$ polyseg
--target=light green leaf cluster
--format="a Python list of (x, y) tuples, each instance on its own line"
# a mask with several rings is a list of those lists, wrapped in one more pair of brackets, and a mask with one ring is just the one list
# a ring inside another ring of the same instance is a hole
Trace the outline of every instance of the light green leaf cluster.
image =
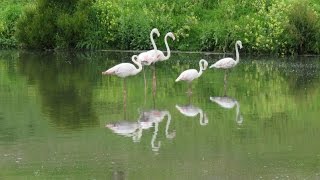
[(284, 1), (279, 1), (269, 6), (266, 3), (266, 1), (259, 1), (261, 6), (261, 7), (256, 14), (249, 15), (242, 17), (241, 21), (237, 24), (235, 26), (236, 33), (239, 33), (243, 38), (245, 44), (251, 44), (252, 51), (267, 52), (285, 52), (286, 50), (287, 42), (284, 37), (286, 27), (289, 21), (287, 15), (290, 10), (291, 6)]

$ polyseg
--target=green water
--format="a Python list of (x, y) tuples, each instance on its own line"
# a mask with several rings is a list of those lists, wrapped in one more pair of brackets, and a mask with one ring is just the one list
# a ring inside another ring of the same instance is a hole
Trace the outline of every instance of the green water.
[[(157, 64), (155, 70), (151, 67), (145, 68), (146, 85), (143, 72), (126, 80), (126, 94), (123, 93), (124, 87), (122, 78), (102, 76), (102, 71), (120, 62), (129, 62), (132, 52), (43, 53), (35, 52), (0, 51), (0, 179), (160, 179), (320, 179), (320, 173), (320, 61), (320, 57), (274, 58), (241, 57), (240, 64), (228, 74), (226, 87), (224, 83), (224, 71), (209, 69), (192, 84), (192, 95), (187, 95), (188, 85), (183, 82), (175, 83), (174, 81), (182, 71), (191, 68), (199, 68), (198, 61), (202, 58), (207, 59), (210, 65), (224, 55), (193, 54), (173, 53), (171, 59)], [(214, 99), (227, 100), (230, 104), (219, 105)]]

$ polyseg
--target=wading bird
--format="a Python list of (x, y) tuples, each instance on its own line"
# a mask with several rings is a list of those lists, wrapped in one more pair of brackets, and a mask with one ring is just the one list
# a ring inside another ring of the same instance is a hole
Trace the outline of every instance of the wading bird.
[(153, 28), (151, 32), (150, 33), (150, 39), (152, 43), (153, 48), (155, 49), (151, 50), (148, 51), (144, 52), (143, 52), (138, 55), (138, 61), (139, 59), (142, 63), (152, 61), (156, 61), (157, 56), (156, 52), (157, 54), (157, 47), (154, 40), (153, 35), (154, 34), (155, 34), (159, 37), (160, 35), (159, 30), (157, 28)]
[(145, 59), (144, 58), (141, 62), (145, 65), (149, 65), (156, 62), (161, 61), (168, 60), (170, 58), (171, 54), (170, 48), (168, 44), (167, 39), (169, 37), (173, 39), (174, 41), (175, 39), (175, 37), (173, 33), (171, 32), (169, 32), (165, 35), (164, 40), (167, 52), (167, 56), (166, 54), (165, 56), (163, 52), (159, 50), (155, 50), (155, 53), (152, 55), (155, 55), (155, 58), (150, 58), (149, 60)]
[(191, 91), (190, 87), (191, 89), (191, 83), (194, 79), (198, 78), (202, 75), (203, 71), (207, 69), (208, 63), (206, 60), (202, 59), (199, 62), (200, 69), (199, 72), (195, 69), (190, 69), (183, 71), (175, 81), (175, 82), (182, 81), (187, 81), (189, 84), (189, 92), (191, 92), (190, 89)]
[(133, 64), (129, 63), (121, 63), (101, 73), (104, 75), (115, 75), (119, 77), (124, 78), (123, 87), (124, 94), (126, 94), (126, 83), (125, 78), (129, 76), (132, 76), (137, 74), (142, 70), (142, 66), (140, 61), (139, 60), (135, 60), (137, 59), (137, 55), (133, 55), (132, 57), (132, 61), (139, 67), (137, 69)]
[(241, 50), (242, 46), (242, 42), (238, 40), (238, 42), (237, 40), (235, 44), (236, 56), (236, 60), (233, 60), (235, 59), (229, 57), (221, 59), (209, 67), (210, 68), (224, 69), (225, 71), (224, 81), (226, 82), (226, 80), (227, 70), (236, 66), (239, 62), (240, 57), (239, 56), (238, 45)]
[(129, 63), (121, 63), (101, 73), (104, 75), (115, 75), (119, 77), (124, 78), (128, 76), (132, 76), (138, 74), (142, 69), (142, 67), (141, 62), (136, 60), (137, 59), (137, 55), (133, 55), (132, 57), (132, 61), (139, 67), (137, 69), (133, 64)]

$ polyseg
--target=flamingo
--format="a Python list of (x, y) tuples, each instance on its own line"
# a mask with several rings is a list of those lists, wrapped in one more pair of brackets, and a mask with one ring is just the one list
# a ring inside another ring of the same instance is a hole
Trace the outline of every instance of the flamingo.
[(147, 58), (141, 59), (141, 62), (145, 65), (149, 65), (156, 62), (161, 61), (168, 60), (170, 58), (171, 54), (170, 48), (168, 44), (167, 39), (169, 37), (175, 40), (175, 37), (173, 33), (171, 32), (169, 32), (165, 35), (164, 40), (166, 47), (167, 51), (167, 55), (165, 56), (163, 52), (154, 48), (156, 49), (152, 50), (151, 49), (150, 56), (148, 56), (153, 58)]
[(199, 113), (200, 115), (199, 121), (201, 126), (204, 126), (208, 124), (208, 119), (206, 114), (204, 113), (203, 113), (202, 109), (198, 108), (200, 107), (196, 107), (192, 105), (181, 106), (177, 105), (175, 107), (184, 115), (190, 117), (194, 117), (198, 115)]
[(152, 50), (148, 50), (150, 51), (143, 52), (138, 55), (138, 60), (139, 60), (144, 63), (145, 62), (151, 61), (155, 61), (157, 57), (156, 55), (157, 49), (157, 47), (153, 38), (153, 34), (155, 34), (159, 37), (160, 35), (159, 30), (157, 28), (153, 28), (150, 33), (150, 37), (152, 44), (152, 45), (154, 49)]
[(236, 99), (229, 97), (225, 96), (223, 97), (210, 97), (210, 99), (211, 101), (216, 103), (220, 106), (226, 109), (232, 109), (235, 105), (236, 107), (236, 122), (240, 125), (241, 125), (243, 121), (243, 117), (240, 114), (240, 105), (237, 100), (234, 100)]
[(202, 75), (203, 71), (207, 69), (208, 63), (206, 60), (202, 59), (199, 62), (200, 69), (199, 72), (195, 69), (190, 69), (183, 71), (175, 81), (176, 82), (183, 80), (181, 81), (187, 81), (189, 84), (189, 91), (190, 89), (191, 83), (194, 79), (198, 78)]
[(128, 76), (132, 76), (138, 74), (142, 69), (142, 67), (141, 62), (136, 60), (138, 56), (137, 55), (133, 55), (132, 57), (132, 61), (139, 67), (137, 69), (133, 64), (129, 63), (121, 63), (111, 68), (106, 71), (102, 72), (103, 75), (115, 75), (119, 77), (124, 78)]
[(241, 50), (242, 46), (243, 48), (242, 43), (239, 39), (238, 42), (237, 40), (235, 44), (236, 56), (236, 60), (233, 60), (235, 59), (229, 57), (221, 59), (209, 67), (210, 68), (224, 69), (225, 71), (225, 75), (224, 80), (226, 83), (226, 77), (227, 69), (229, 69), (235, 67), (239, 62), (240, 57), (239, 59), (238, 45)]
[(132, 58), (132, 60), (137, 66), (138, 64), (138, 68), (136, 68), (133, 64), (129, 63), (121, 63), (101, 73), (104, 75), (115, 75), (119, 77), (124, 78), (123, 85), (123, 93), (126, 94), (126, 83), (125, 78), (129, 76), (132, 76), (137, 74), (142, 70), (142, 66), (140, 61), (138, 60), (137, 62), (138, 57), (137, 55), (133, 55)]

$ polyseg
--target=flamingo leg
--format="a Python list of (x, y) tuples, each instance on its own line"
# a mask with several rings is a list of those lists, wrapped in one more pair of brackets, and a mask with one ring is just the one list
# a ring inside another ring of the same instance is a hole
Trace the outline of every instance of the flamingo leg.
[(187, 93), (190, 97), (192, 93), (192, 83), (190, 81), (188, 84), (188, 89)]
[(225, 85), (227, 82), (227, 70), (225, 70), (224, 81)]
[(146, 104), (147, 88), (147, 85), (145, 71), (143, 67), (144, 82), (144, 86), (145, 84), (144, 89), (145, 97), (144, 104)]
[(153, 77), (152, 84), (153, 82), (152, 89), (153, 101), (153, 105), (155, 109), (155, 104), (156, 90), (156, 73), (155, 64), (153, 64)]
[(154, 63), (153, 66), (153, 88), (156, 89), (156, 68)]
[(123, 84), (123, 101), (124, 115), (124, 119), (126, 119), (126, 115), (127, 103), (127, 92), (126, 87), (127, 89), (126, 84), (126, 80), (124, 77)]

